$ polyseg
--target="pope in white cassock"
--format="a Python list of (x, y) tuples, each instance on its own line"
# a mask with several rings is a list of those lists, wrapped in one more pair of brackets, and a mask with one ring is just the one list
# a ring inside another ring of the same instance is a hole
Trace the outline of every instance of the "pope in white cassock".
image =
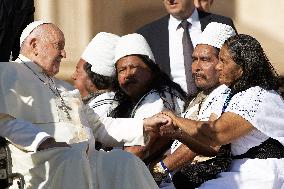
[[(11, 141), (10, 145), (13, 167), (13, 172), (18, 172), (24, 175), (27, 188), (83, 188), (106, 188), (110, 189), (157, 188), (155, 183), (144, 163), (134, 156), (128, 153), (121, 151), (104, 152), (104, 151), (89, 150), (89, 142), (90, 136), (87, 129), (83, 125), (82, 114), (79, 114), (81, 101), (76, 96), (68, 95), (68, 91), (73, 90), (72, 86), (54, 77), (59, 71), (61, 59), (66, 57), (66, 53), (64, 49), (65, 41), (62, 31), (53, 24), (36, 21), (27, 26), (21, 36), (21, 52), (16, 62), (8, 62), (0, 64), (0, 104), (1, 102), (0, 112), (12, 115), (14, 117), (27, 120), (31, 122), (40, 130), (33, 141), (27, 141), (25, 148), (20, 148)], [(39, 144), (48, 137), (46, 133), (53, 137), (59, 142), (65, 142), (71, 146), (36, 151)], [(7, 136), (8, 139), (15, 138), (30, 138), (22, 134), (29, 133), (24, 131), (21, 126), (14, 130), (13, 136)], [(139, 145), (143, 144), (144, 140), (143, 136), (136, 136), (141, 140), (133, 140)], [(13, 185), (14, 188), (18, 187)]]

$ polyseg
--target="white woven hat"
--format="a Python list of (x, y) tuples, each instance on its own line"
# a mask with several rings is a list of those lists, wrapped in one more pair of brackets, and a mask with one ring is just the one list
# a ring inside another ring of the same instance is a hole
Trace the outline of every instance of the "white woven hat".
[(135, 33), (131, 34), (130, 34), (123, 36), (120, 38), (116, 47), (115, 54), (115, 63), (121, 58), (126, 56), (135, 54), (144, 55), (148, 56), (154, 63), (155, 61), (155, 60), (152, 52), (149, 45), (146, 40), (142, 35)]
[(20, 45), (21, 47), (23, 43), (26, 38), (31, 34), (34, 29), (43, 24), (47, 24), (50, 22), (46, 22), (39, 20), (41, 21), (35, 21), (27, 25), (25, 29), (23, 30), (21, 35), (20, 38)]
[(230, 37), (236, 35), (236, 33), (235, 31), (231, 26), (224, 24), (216, 22), (212, 22), (208, 24), (204, 30), (201, 35), (201, 37), (197, 44), (203, 44), (210, 45), (212, 46), (220, 49), (226, 40)]
[(115, 75), (114, 57), (115, 49), (117, 42), (120, 37), (114, 34), (104, 32), (100, 32), (95, 36), (85, 49), (81, 57), (83, 59), (87, 62), (92, 65), (91, 70), (92, 72), (105, 76), (111, 77)]

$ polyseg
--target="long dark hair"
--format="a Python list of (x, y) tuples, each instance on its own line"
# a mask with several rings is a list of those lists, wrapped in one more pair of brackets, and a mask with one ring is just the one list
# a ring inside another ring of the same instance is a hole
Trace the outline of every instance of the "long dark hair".
[[(160, 69), (158, 65), (156, 64), (147, 56), (146, 55), (134, 54), (134, 56), (136, 56), (142, 60), (150, 69), (153, 75), (153, 81), (150, 86), (149, 89), (150, 90), (154, 89), (158, 91), (158, 93), (162, 93), (165, 89), (166, 86), (169, 87), (169, 92), (172, 91), (177, 91), (174, 95), (178, 95), (178, 97), (184, 100), (188, 99), (187, 98), (187, 95), (185, 91), (176, 83), (172, 81), (170, 77)], [(118, 107), (113, 110), (110, 114), (111, 117), (129, 117), (134, 105), (130, 98), (119, 86), (119, 84), (117, 80), (116, 81), (115, 87), (116, 91), (115, 98), (119, 103)]]
[(231, 87), (233, 94), (243, 91), (251, 87), (258, 86), (264, 89), (269, 90), (273, 90), (277, 91), (279, 89), (280, 83), (279, 77), (275, 70), (271, 64), (259, 42), (254, 38), (248, 35), (243, 34), (239, 34), (228, 38), (224, 45), (229, 51), (232, 58), (235, 63), (241, 66), (243, 70), (243, 74), (241, 78)]

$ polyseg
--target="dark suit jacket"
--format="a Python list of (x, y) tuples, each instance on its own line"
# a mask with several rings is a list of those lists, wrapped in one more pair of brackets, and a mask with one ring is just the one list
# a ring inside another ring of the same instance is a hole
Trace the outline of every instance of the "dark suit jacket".
[[(169, 33), (168, 31), (169, 15), (166, 16), (161, 18), (155, 21), (144, 26), (136, 31), (138, 33), (144, 36), (149, 44), (153, 52), (156, 62), (164, 72), (171, 76), (169, 53)], [(198, 13), (201, 25), (201, 30), (203, 31), (207, 25), (211, 22), (217, 22), (229, 25), (233, 27), (235, 29), (233, 22), (230, 18), (215, 14), (198, 11)]]

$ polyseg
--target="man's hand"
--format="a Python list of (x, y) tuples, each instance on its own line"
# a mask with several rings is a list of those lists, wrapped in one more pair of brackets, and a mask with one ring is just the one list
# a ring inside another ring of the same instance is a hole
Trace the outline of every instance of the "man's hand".
[(64, 142), (56, 142), (54, 138), (48, 138), (40, 144), (37, 149), (37, 151), (39, 151), (51, 148), (58, 147), (69, 147), (71, 146)]
[(164, 117), (169, 120), (172, 120), (166, 123), (168, 124), (161, 125), (160, 130), (160, 132), (159, 130), (161, 136), (172, 137), (170, 138), (175, 138), (179, 131), (178, 127), (177, 127), (175, 122), (176, 116), (173, 112), (169, 111), (164, 111), (160, 113)]
[(157, 114), (151, 117), (147, 118), (146, 117), (143, 121), (144, 131), (146, 132), (150, 132), (159, 133), (160, 128), (162, 125), (171, 124), (172, 121), (171, 120), (169, 117), (160, 113), (158, 114)]
[(176, 122), (175, 124), (176, 116), (173, 112), (169, 111), (164, 111), (160, 113), (168, 117), (168, 119), (172, 119), (171, 120), (175, 126)]
[(180, 129), (172, 124), (167, 124), (160, 127), (160, 135), (164, 137), (169, 137), (175, 139), (176, 139), (176, 137), (180, 135), (181, 130), (178, 130)]

